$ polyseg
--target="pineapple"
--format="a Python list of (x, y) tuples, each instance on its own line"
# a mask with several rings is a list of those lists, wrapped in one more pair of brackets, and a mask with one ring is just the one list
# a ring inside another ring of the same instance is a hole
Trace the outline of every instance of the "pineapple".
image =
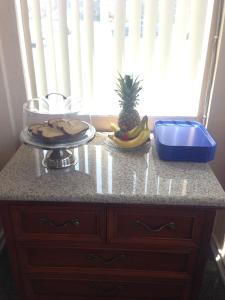
[(133, 80), (133, 76), (127, 75), (126, 74), (123, 78), (119, 73), (119, 77), (117, 80), (117, 89), (115, 90), (119, 96), (120, 97), (119, 104), (122, 109), (119, 115), (118, 121), (118, 125), (122, 131), (126, 131), (130, 130), (136, 126), (140, 123), (140, 118), (139, 114), (135, 108), (139, 101), (138, 96), (139, 98), (139, 92), (140, 92), (142, 88), (140, 85), (140, 81), (138, 81), (138, 78), (134, 79)]

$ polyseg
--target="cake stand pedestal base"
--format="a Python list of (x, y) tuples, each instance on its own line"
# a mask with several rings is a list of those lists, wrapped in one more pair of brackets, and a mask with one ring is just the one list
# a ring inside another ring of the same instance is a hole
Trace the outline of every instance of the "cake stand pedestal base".
[(75, 162), (75, 158), (73, 152), (67, 149), (55, 149), (51, 150), (48, 150), (48, 151), (45, 157), (42, 162), (42, 165), (47, 168), (54, 169), (59, 169), (68, 167), (73, 165), (77, 162)]

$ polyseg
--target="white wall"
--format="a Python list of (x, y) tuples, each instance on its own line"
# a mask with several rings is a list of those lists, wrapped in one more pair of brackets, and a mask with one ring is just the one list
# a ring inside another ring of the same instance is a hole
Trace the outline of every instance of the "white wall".
[[(208, 129), (212, 134), (217, 142), (217, 150), (215, 160), (210, 164), (214, 172), (224, 189), (225, 191), (225, 25), (224, 20), (225, 16), (223, 14), (223, 20), (220, 43), (219, 44), (219, 53), (217, 61), (216, 69), (213, 88), (212, 92), (211, 103), (208, 122)], [(214, 226), (214, 230), (213, 234), (212, 241), (214, 245), (214, 252), (216, 257), (219, 253), (219, 251), (225, 250), (225, 211), (218, 211), (217, 214)], [(225, 281), (225, 258), (218, 256), (220, 258), (218, 261), (220, 269)]]
[(14, 1), (2, 0), (0, 2), (0, 169), (8, 161), (19, 145), (19, 136), (22, 126), (22, 104), (26, 101), (25, 85), (23, 75), (18, 36), (16, 22), (15, 6)]
[(216, 156), (215, 160), (211, 164), (211, 166), (224, 189), (225, 189), (225, 28), (223, 28), (221, 45), (220, 46), (220, 50), (215, 76), (215, 80), (212, 95), (211, 104), (208, 122), (208, 128), (214, 137), (217, 142), (217, 149)]

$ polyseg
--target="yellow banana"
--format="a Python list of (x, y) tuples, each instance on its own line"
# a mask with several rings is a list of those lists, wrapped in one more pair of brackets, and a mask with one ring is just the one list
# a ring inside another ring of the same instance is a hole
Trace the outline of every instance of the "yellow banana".
[[(146, 116), (144, 116), (141, 121), (140, 124), (129, 131), (128, 130), (127, 135), (129, 139), (133, 139), (133, 138), (137, 137), (144, 128), (148, 121), (148, 117)], [(147, 128), (147, 125), (146, 126)]]
[(138, 136), (143, 128), (142, 129), (141, 123), (137, 126), (136, 126), (132, 129), (126, 133), (129, 139), (132, 139)]
[(118, 138), (113, 135), (109, 135), (108, 137), (118, 146), (121, 148), (134, 148), (140, 146), (145, 143), (148, 139), (150, 135), (150, 129), (146, 128), (147, 129), (142, 130), (137, 137), (131, 140), (125, 141), (122, 140)]
[(111, 129), (115, 132), (120, 130), (120, 129), (115, 123), (111, 123), (110, 126)]

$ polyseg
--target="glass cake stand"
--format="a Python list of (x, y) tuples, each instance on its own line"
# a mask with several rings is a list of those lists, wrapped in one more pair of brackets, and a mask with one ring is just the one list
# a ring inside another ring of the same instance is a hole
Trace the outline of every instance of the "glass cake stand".
[(91, 125), (87, 123), (89, 127), (85, 133), (81, 133), (75, 140), (63, 143), (51, 144), (53, 143), (43, 143), (36, 138), (35, 138), (28, 132), (28, 128), (26, 126), (21, 133), (20, 137), (22, 142), (27, 145), (40, 149), (47, 150), (47, 153), (42, 161), (42, 165), (47, 168), (56, 169), (65, 168), (75, 164), (76, 162), (73, 152), (69, 149), (72, 149), (78, 147), (85, 144), (89, 141), (94, 138), (96, 132), (95, 128)]

